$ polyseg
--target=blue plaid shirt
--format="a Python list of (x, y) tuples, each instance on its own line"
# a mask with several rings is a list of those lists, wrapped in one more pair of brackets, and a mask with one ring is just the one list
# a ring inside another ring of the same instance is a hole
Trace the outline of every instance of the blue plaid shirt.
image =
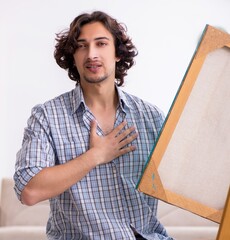
[[(125, 118), (129, 127), (134, 125), (138, 132), (138, 138), (131, 143), (138, 148), (134, 151), (123, 155), (106, 164), (98, 166), (92, 170), (80, 181), (58, 196), (50, 199), (50, 215), (47, 225), (47, 239), (71, 239), (126, 240), (135, 239), (133, 229), (147, 239), (171, 239), (156, 217), (157, 200), (136, 190), (136, 185), (141, 175), (143, 168), (154, 145), (164, 120), (163, 114), (154, 106), (117, 88), (119, 99), (119, 104), (116, 114), (115, 126), (119, 125)], [(78, 85), (75, 89), (43, 104), (34, 107), (26, 129), (25, 129), (22, 147), (17, 154), (16, 171), (14, 176), (15, 182), (15, 190), (19, 198), (24, 187), (32, 177), (44, 168), (65, 163), (80, 155), (89, 149), (89, 141), (90, 123), (94, 116), (85, 103), (81, 88)], [(98, 136), (104, 134), (98, 125), (97, 132)]]

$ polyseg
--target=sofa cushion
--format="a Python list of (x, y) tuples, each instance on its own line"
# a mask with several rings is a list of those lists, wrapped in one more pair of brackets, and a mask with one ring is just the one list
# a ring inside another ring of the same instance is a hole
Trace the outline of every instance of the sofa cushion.
[(185, 227), (176, 226), (178, 227), (170, 227), (166, 226), (166, 229), (168, 233), (172, 238), (173, 236), (175, 240), (215, 240), (217, 235), (218, 229), (215, 227), (201, 226), (200, 228), (199, 226), (193, 227), (192, 226), (188, 227), (184, 226)]
[(164, 202), (159, 200), (158, 205), (158, 217), (161, 223), (165, 226), (167, 231), (169, 235), (177, 240), (215, 240), (217, 235), (219, 224), (216, 223), (204, 218), (185, 210)]
[(217, 227), (220, 225), (208, 219), (206, 219), (188, 211), (177, 207), (159, 200), (158, 203), (158, 217), (164, 225), (171, 226), (202, 226)]

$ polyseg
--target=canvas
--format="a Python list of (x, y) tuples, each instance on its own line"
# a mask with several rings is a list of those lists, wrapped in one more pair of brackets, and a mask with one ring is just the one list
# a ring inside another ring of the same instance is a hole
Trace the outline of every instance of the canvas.
[(197, 47), (167, 116), (164, 125), (147, 163), (137, 187), (142, 192), (211, 220), (220, 223), (223, 210), (230, 182), (230, 136), (229, 132), (230, 114), (230, 34), (209, 25), (206, 25), (199, 43)]

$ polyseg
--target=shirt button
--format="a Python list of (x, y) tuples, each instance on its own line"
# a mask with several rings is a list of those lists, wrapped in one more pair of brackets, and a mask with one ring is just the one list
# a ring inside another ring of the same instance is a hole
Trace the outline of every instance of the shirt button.
[(115, 164), (113, 164), (112, 170), (115, 175), (117, 172), (117, 170)]

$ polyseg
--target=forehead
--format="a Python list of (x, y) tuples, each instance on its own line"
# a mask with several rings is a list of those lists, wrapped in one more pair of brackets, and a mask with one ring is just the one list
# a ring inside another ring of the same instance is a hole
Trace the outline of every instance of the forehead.
[(92, 23), (88, 23), (83, 26), (82, 26), (80, 34), (78, 38), (79, 41), (79, 39), (87, 41), (93, 40), (97, 38), (105, 37), (112, 41), (113, 40), (113, 36), (112, 35), (105, 27), (101, 22), (94, 22)]

